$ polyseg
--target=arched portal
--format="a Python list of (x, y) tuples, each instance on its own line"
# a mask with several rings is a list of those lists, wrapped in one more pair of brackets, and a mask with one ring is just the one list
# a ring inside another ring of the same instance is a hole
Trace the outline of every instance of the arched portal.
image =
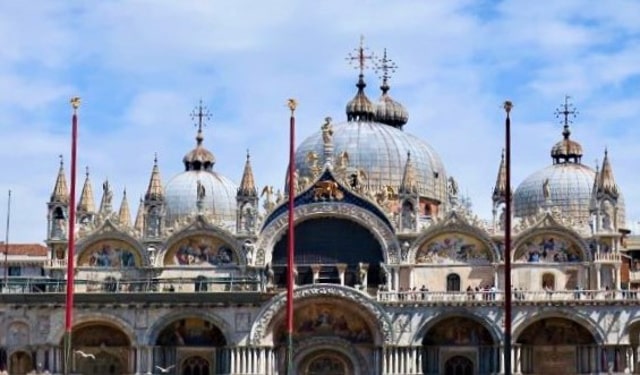
[[(349, 286), (362, 285), (365, 279), (368, 287), (377, 287), (381, 282), (380, 263), (384, 261), (382, 246), (370, 231), (358, 223), (347, 219), (326, 217), (321, 217), (303, 221), (295, 226), (295, 259), (298, 275), (297, 284), (327, 283), (344, 284)], [(274, 282), (279, 285), (286, 286), (286, 275), (288, 232), (285, 232), (273, 248), (272, 264), (274, 272)], [(366, 278), (361, 276), (361, 264), (366, 264)], [(347, 265), (344, 271), (339, 270), (338, 264)], [(320, 266), (319, 270), (313, 271), (315, 266)]]
[(167, 324), (160, 332), (156, 338), (153, 359), (153, 367), (169, 368), (175, 366), (175, 375), (211, 375), (228, 373), (229, 366), (223, 353), (223, 349), (227, 344), (227, 340), (219, 327), (214, 323), (199, 317), (186, 317)]
[(593, 334), (581, 324), (566, 318), (553, 317), (536, 321), (527, 326), (517, 338), (517, 343), (521, 345), (521, 365), (523, 374), (553, 373), (574, 374), (597, 372), (596, 368), (601, 366), (599, 358), (600, 354), (596, 348), (596, 341)]
[(440, 321), (427, 330), (422, 343), (424, 347), (423, 358), (423, 373), (431, 375), (441, 374), (468, 375), (495, 373), (499, 371), (499, 352), (497, 344), (489, 329), (479, 322), (468, 317), (450, 317)]
[(339, 352), (334, 350), (320, 350), (307, 355), (301, 362), (299, 373), (303, 375), (350, 375), (354, 374), (354, 367), (350, 360), (346, 356)]
[(19, 351), (12, 354), (9, 359), (9, 374), (26, 375), (34, 369), (32, 357), (29, 353), (23, 351)]
[(133, 353), (130, 348), (131, 344), (129, 337), (120, 329), (108, 323), (100, 322), (89, 322), (91, 323), (81, 324), (74, 328), (72, 335), (72, 347), (74, 351), (72, 358), (72, 368), (74, 372), (81, 373), (87, 375), (123, 375), (131, 372), (130, 364)]

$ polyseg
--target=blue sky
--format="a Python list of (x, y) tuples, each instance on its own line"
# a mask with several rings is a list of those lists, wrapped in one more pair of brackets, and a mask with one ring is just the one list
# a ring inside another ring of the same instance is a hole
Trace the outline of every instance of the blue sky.
[[(0, 3), (0, 193), (13, 189), (11, 241), (36, 242), (45, 239), (46, 207), (57, 172), (59, 153), (64, 155), (68, 166), (70, 143), (70, 96), (80, 95), (79, 183), (83, 181), (84, 166), (89, 165), (97, 201), (102, 181), (108, 177), (119, 198), (125, 186), (133, 212), (147, 185), (155, 151), (158, 155), (164, 183), (182, 170), (181, 157), (194, 146), (195, 129), (189, 115), (201, 98), (214, 115), (205, 131), (205, 143), (217, 158), (215, 169), (238, 183), (248, 147), (259, 185), (282, 186), (287, 162), (287, 97), (298, 98), (298, 141), (318, 130), (325, 116), (345, 121), (344, 106), (355, 92), (356, 73), (344, 59), (357, 46), (361, 33), (371, 51), (381, 53), (384, 47), (399, 67), (391, 80), (391, 95), (407, 107), (411, 118), (405, 130), (421, 137), (438, 151), (448, 171), (472, 199), (475, 211), (482, 217), (490, 217), (491, 195), (503, 142), (503, 112), (500, 105), (507, 98), (516, 104), (513, 114), (513, 182), (515, 186), (528, 175), (550, 164), (549, 150), (561, 137), (562, 128), (553, 114), (568, 93), (580, 112), (572, 127), (572, 138), (584, 145), (584, 162), (593, 166), (607, 146), (617, 181), (625, 194), (629, 223), (640, 220), (640, 152), (636, 151), (640, 135), (640, 2), (628, 1), (591, 2), (568, 0), (551, 2), (450, 0), (446, 1), (337, 1), (307, 2), (290, 0), (254, 1), (133, 1), (6, 1)], [(379, 97), (379, 80), (371, 70), (366, 73), (368, 96), (373, 99)]]

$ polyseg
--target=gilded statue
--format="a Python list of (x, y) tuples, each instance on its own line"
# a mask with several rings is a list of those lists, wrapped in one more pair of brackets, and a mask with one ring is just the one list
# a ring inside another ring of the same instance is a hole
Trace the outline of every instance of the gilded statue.
[(341, 200), (344, 196), (340, 188), (338, 183), (334, 181), (318, 181), (314, 186), (313, 192), (313, 196), (314, 200), (322, 199), (337, 200)]
[(315, 176), (320, 172), (319, 160), (319, 156), (313, 151), (309, 151), (306, 156), (306, 163), (312, 174)]
[(339, 153), (336, 159), (336, 170), (342, 170), (346, 169), (349, 165), (349, 155), (347, 151), (341, 151), (343, 152)]
[(394, 188), (391, 186), (387, 186), (380, 187), (382, 188), (375, 195), (375, 199), (378, 204), (381, 205), (385, 204), (386, 202), (390, 200), (394, 197), (396, 193)]

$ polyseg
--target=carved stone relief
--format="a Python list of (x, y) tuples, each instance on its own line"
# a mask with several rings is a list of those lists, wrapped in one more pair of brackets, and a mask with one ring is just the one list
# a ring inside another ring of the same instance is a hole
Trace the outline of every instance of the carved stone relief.
[(9, 324), (8, 332), (7, 345), (11, 347), (18, 347), (28, 345), (29, 341), (29, 328), (27, 324), (19, 322)]

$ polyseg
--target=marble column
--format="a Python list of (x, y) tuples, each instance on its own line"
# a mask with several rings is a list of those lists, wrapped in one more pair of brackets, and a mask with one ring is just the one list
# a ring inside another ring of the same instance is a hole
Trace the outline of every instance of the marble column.
[(340, 281), (340, 285), (344, 285), (345, 283), (345, 273), (348, 265), (343, 263), (338, 263), (340, 264), (336, 264), (336, 268), (337, 268)]
[(319, 277), (320, 272), (321, 268), (321, 265), (315, 264), (313, 265), (311, 265), (312, 275), (312, 283), (315, 284), (316, 284)]

